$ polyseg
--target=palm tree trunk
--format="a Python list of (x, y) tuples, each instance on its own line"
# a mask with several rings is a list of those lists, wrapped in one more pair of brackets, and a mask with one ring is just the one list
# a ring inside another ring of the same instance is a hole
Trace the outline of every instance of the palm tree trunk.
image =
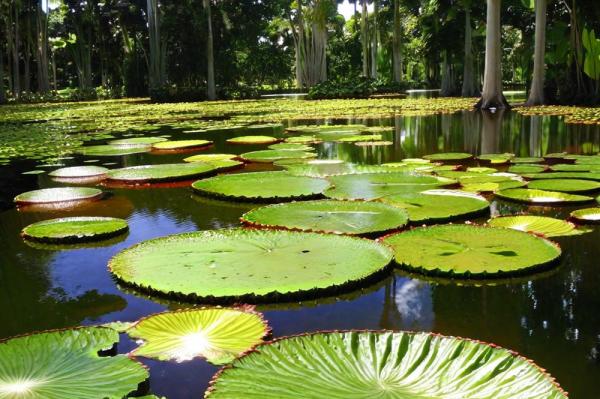
[(20, 45), (19, 28), (19, 3), (15, 1), (14, 8), (14, 35), (13, 58), (13, 66), (12, 71), (13, 77), (13, 96), (18, 99), (20, 96), (21, 89), (20, 82), (19, 52)]
[(535, 7), (536, 18), (535, 23), (535, 39), (534, 62), (534, 66), (532, 84), (526, 105), (530, 106), (541, 105), (545, 103), (544, 93), (545, 55), (546, 20), (547, 0), (535, 0)]
[(371, 76), (374, 80), (378, 78), (378, 67), (377, 63), (378, 53), (379, 34), (378, 29), (378, 18), (379, 8), (377, 0), (373, 0), (374, 9), (373, 16), (372, 38), (371, 53)]
[(474, 60), (472, 46), (472, 30), (471, 21), (470, 6), (465, 7), (465, 51), (464, 58), (463, 81), (461, 95), (464, 97), (474, 97), (480, 94), (475, 80), (474, 71)]
[(394, 81), (398, 83), (402, 81), (402, 63), (401, 40), (401, 35), (400, 4), (400, 0), (394, 0), (393, 3), (394, 10), (393, 33), (393, 46), (392, 50), (393, 74)]
[(2, 104), (6, 103), (5, 91), (4, 78), (4, 54), (2, 49), (0, 47), (0, 104)]
[(500, 20), (501, 12), (501, 0), (487, 0), (487, 18), (486, 45), (484, 81), (482, 97), (475, 107), (483, 109), (498, 108), (508, 108), (510, 107), (503, 94), (501, 64), (501, 24)]
[(207, 20), (207, 39), (206, 43), (207, 61), (207, 96), (208, 100), (215, 100), (216, 98), (214, 63), (213, 40), (212, 22), (211, 13), (211, 9), (210, 0), (204, 0), (204, 6), (206, 10)]
[(367, 0), (362, 0), (361, 30), (362, 57), (362, 66), (363, 76), (369, 77), (369, 66), (368, 49), (369, 45), (368, 40), (368, 32), (367, 25), (368, 15), (367, 4)]

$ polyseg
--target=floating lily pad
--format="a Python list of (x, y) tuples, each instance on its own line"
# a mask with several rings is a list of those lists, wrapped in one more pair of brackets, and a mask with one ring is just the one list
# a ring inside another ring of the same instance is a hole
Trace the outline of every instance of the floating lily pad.
[(449, 153), (441, 153), (431, 154), (423, 156), (423, 158), (432, 161), (438, 161), (442, 162), (449, 161), (462, 161), (472, 159), (474, 155), (467, 153), (456, 153), (453, 152)]
[(467, 169), (467, 173), (472, 173), (489, 174), (496, 173), (498, 170), (494, 168), (486, 167), (470, 167), (468, 168)]
[(545, 190), (518, 188), (507, 189), (496, 192), (497, 196), (503, 199), (532, 204), (552, 204), (557, 205), (569, 203), (572, 204), (589, 202), (593, 200), (592, 197)]
[(319, 138), (315, 136), (296, 136), (294, 137), (289, 137), (285, 139), (286, 144), (287, 143), (294, 144), (294, 143), (301, 144), (313, 144), (322, 142), (323, 141)]
[(439, 177), (409, 174), (403, 173), (394, 172), (390, 173), (368, 173), (364, 174), (335, 176), (328, 178), (334, 186), (325, 192), (326, 197), (336, 199), (361, 199), (368, 200), (423, 191), (450, 185), (455, 184), (455, 180)]
[(593, 224), (600, 223), (600, 208), (585, 208), (587, 209), (582, 209), (574, 211), (570, 214), (571, 218), (579, 223), (588, 223)]
[(377, 135), (355, 135), (344, 137), (342, 137), (336, 140), (337, 141), (342, 143), (346, 143), (348, 142), (352, 143), (357, 142), (364, 142), (381, 141), (382, 139), (382, 135), (381, 135), (375, 134)]
[(551, 173), (540, 173), (524, 174), (523, 177), (527, 179), (535, 180), (548, 179), (576, 179), (587, 180), (600, 181), (600, 172), (553, 172)]
[(103, 193), (100, 189), (81, 187), (63, 187), (59, 188), (52, 188), (42, 189), (26, 192), (15, 197), (14, 202), (19, 205), (34, 204), (41, 204), (63, 202), (69, 202), (100, 199), (103, 195)]
[(466, 183), (461, 184), (461, 189), (466, 192), (479, 193), (490, 193), (512, 188), (516, 188), (523, 187), (527, 185), (527, 183), (523, 181), (509, 179), (505, 180), (496, 182)]
[(549, 375), (530, 361), (509, 350), (475, 341), (429, 333), (374, 331), (351, 331), (318, 333), (279, 339), (259, 346), (257, 350), (250, 352), (223, 369), (211, 383), (206, 395), (207, 399), (254, 398), (302, 399), (395, 398), (441, 398), (514, 399), (519, 397), (531, 399), (566, 399), (567, 395)]
[(477, 159), (480, 161), (489, 163), (494, 164), (504, 164), (509, 163), (514, 156), (514, 154), (507, 153), (504, 153), (500, 154), (483, 154), (478, 156)]
[(267, 147), (271, 150), (285, 150), (306, 151), (314, 151), (314, 148), (310, 146), (304, 144), (298, 143), (277, 143), (279, 144), (274, 144)]
[(526, 215), (521, 215), (519, 216), (504, 216), (494, 218), (488, 221), (488, 224), (493, 227), (503, 227), (537, 234), (549, 237), (568, 236), (580, 234), (581, 232), (577, 230), (575, 225), (566, 221), (549, 217)]
[(406, 269), (420, 273), (461, 277), (491, 277), (506, 274), (518, 274), (548, 265), (560, 257), (561, 251), (558, 246), (549, 241), (527, 233), (510, 229), (464, 225), (441, 225), (419, 228), (389, 236), (382, 241), (394, 249), (396, 262)]
[(224, 175), (197, 181), (192, 184), (192, 188), (197, 192), (204, 195), (227, 198), (242, 201), (279, 201), (297, 199), (307, 199), (321, 196), (324, 190), (329, 187), (329, 182), (323, 179), (301, 176), (295, 176), (285, 172), (256, 172), (248, 173)]
[(318, 296), (358, 285), (385, 272), (391, 259), (391, 252), (385, 246), (369, 240), (345, 236), (281, 231), (235, 229), (196, 232), (168, 236), (143, 242), (121, 252), (111, 259), (109, 266), (112, 273), (122, 281), (149, 291), (206, 301), (230, 302), (287, 300)]
[(544, 171), (545, 170), (545, 166), (541, 165), (531, 164), (518, 164), (509, 167), (508, 172), (511, 173), (521, 174), (540, 173)]
[(354, 235), (375, 234), (397, 229), (404, 227), (408, 221), (408, 215), (404, 210), (380, 203), (373, 202), (351, 201), (319, 200), (317, 201), (294, 202), (267, 206), (254, 209), (242, 216), (241, 221), (252, 226), (282, 228), (295, 230)]
[(95, 166), (77, 166), (73, 167), (70, 167), (58, 169), (49, 173), (49, 176), (63, 179), (76, 178), (85, 178), (96, 177), (106, 175), (109, 171), (109, 169), (103, 167)]
[(401, 162), (408, 164), (431, 164), (432, 162), (431, 160), (422, 158), (406, 158), (401, 160), (403, 161)]
[(544, 158), (538, 157), (516, 157), (511, 159), (511, 163), (516, 164), (533, 164), (542, 163), (544, 162)]
[(43, 170), (31, 170), (29, 171), (27, 171), (20, 174), (24, 175), (37, 175), (47, 173)]
[(174, 151), (187, 149), (198, 148), (203, 148), (211, 146), (213, 144), (212, 141), (206, 140), (178, 140), (174, 141), (166, 141), (153, 144), (152, 147), (153, 150), (168, 151)]
[(184, 159), (185, 162), (203, 162), (210, 163), (214, 161), (233, 160), (239, 156), (235, 154), (199, 154), (197, 155), (191, 156)]
[(214, 364), (224, 364), (231, 361), (240, 354), (260, 343), (269, 332), (269, 328), (261, 315), (253, 311), (233, 308), (201, 308), (156, 314), (142, 319), (126, 332), (133, 338), (142, 340), (142, 344), (131, 353), (135, 356), (153, 358), (164, 361), (173, 360), (179, 362), (188, 361), (198, 357), (204, 358)]
[(373, 146), (387, 146), (395, 144), (391, 141), (378, 140), (376, 141), (364, 141), (354, 142), (355, 147), (356, 146), (362, 147)]
[[(149, 152), (151, 148), (150, 146), (136, 147), (132, 147), (113, 145), (96, 145), (94, 146), (80, 147), (78, 151), (83, 155), (88, 156), (122, 156), (136, 154), (140, 153)], [(98, 162), (98, 160), (94, 160), (94, 162)]]
[(137, 390), (138, 386), (148, 378), (148, 371), (139, 363), (124, 355), (108, 356), (99, 356), (98, 352), (110, 350), (119, 340), (119, 334), (112, 329), (95, 327), (46, 332), (13, 338), (0, 343), (0, 357), (2, 364), (0, 371), (0, 398), (89, 399), (105, 398), (110, 399), (122, 399), (132, 392)]
[(477, 215), (488, 211), (489, 207), (489, 202), (484, 198), (478, 195), (455, 190), (429, 190), (419, 193), (405, 194), (388, 196), (382, 199), (382, 201), (393, 206), (404, 209), (408, 212), (410, 221), (416, 223), (427, 223), (447, 221)]
[(280, 130), (284, 128), (283, 124), (277, 123), (267, 123), (265, 124), (255, 124), (246, 126), (245, 129), (250, 130), (257, 131), (261, 131)]
[(42, 242), (55, 243), (71, 243), (105, 239), (120, 235), (128, 230), (128, 225), (125, 220), (121, 219), (106, 217), (70, 217), (43, 221), (32, 224), (24, 228), (21, 233), (24, 238)]
[(157, 143), (164, 142), (168, 141), (168, 139), (164, 137), (135, 137), (133, 138), (121, 139), (108, 142), (108, 145), (115, 146), (143, 146), (141, 147), (147, 146), (151, 146)]
[(143, 165), (111, 170), (108, 176), (108, 180), (131, 183), (154, 182), (180, 180), (190, 179), (214, 173), (217, 168), (211, 164), (198, 162), (192, 163), (163, 164), (151, 165)]
[(536, 180), (532, 181), (528, 184), (528, 188), (535, 189), (573, 193), (581, 193), (595, 191), (600, 189), (600, 182), (587, 180), (569, 179), (544, 179), (542, 180)]
[(318, 160), (304, 160), (304, 162), (297, 162), (286, 164), (281, 164), (281, 162), (277, 162), (277, 166), (283, 166), (290, 173), (295, 175), (304, 176), (323, 177), (354, 174), (377, 173), (389, 173), (396, 172), (396, 169), (385, 165), (358, 165), (338, 160)]
[(589, 172), (593, 171), (598, 172), (600, 165), (580, 164), (557, 164), (549, 166), (551, 170), (557, 172)]
[(280, 141), (280, 139), (274, 137), (268, 136), (238, 136), (240, 137), (231, 138), (227, 140), (228, 143), (237, 144), (271, 144)]
[(315, 158), (316, 154), (312, 152), (301, 151), (295, 150), (263, 150), (261, 151), (255, 151), (242, 154), (240, 156), (243, 160), (251, 162), (270, 163), (278, 160), (285, 159), (298, 159)]

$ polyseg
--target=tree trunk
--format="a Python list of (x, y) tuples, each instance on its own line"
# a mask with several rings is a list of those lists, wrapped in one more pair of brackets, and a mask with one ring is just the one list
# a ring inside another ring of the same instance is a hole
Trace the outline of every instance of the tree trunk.
[(19, 22), (18, 3), (15, 3), (13, 7), (14, 7), (14, 35), (13, 58), (12, 76), (13, 84), (13, 96), (18, 99), (20, 96), (21, 89), (20, 80), (19, 53), (20, 44), (19, 31)]
[(443, 51), (442, 72), (441, 70), (442, 78), (441, 85), (440, 96), (444, 97), (451, 96), (455, 94), (455, 88), (453, 78), (453, 74), (452, 70), (451, 65), (448, 61), (447, 51)]
[(1, 48), (0, 49), (0, 104), (2, 104), (6, 103), (5, 91), (4, 78), (4, 54)]
[(374, 80), (378, 78), (378, 65), (377, 61), (378, 57), (378, 45), (379, 41), (378, 24), (378, 18), (379, 8), (377, 0), (373, 0), (374, 9), (373, 16), (372, 38), (371, 53), (371, 76)]
[(150, 55), (149, 68), (149, 84), (150, 88), (162, 87), (166, 82), (166, 74), (165, 43), (161, 39), (160, 31), (159, 2), (158, 0), (147, 0), (147, 11), (149, 34), (149, 51)]
[(57, 92), (57, 72), (55, 54), (55, 50), (52, 50), (52, 64), (53, 84), (53, 88), (54, 92)]
[(368, 36), (367, 22), (368, 18), (367, 0), (362, 0), (361, 30), (362, 57), (362, 66), (363, 76), (369, 77), (369, 60), (368, 47), (369, 49)]
[(480, 93), (477, 86), (474, 74), (474, 60), (472, 46), (472, 31), (471, 20), (470, 7), (465, 7), (465, 51), (464, 58), (463, 81), (461, 93), (462, 97), (474, 97), (479, 95)]
[(400, 4), (400, 0), (394, 0), (393, 3), (394, 10), (393, 33), (393, 49), (392, 47), (393, 77), (395, 82), (400, 83), (402, 80), (402, 63), (401, 40), (401, 35)]
[(484, 81), (482, 97), (475, 107), (483, 109), (498, 108), (508, 108), (510, 107), (503, 94), (501, 66), (501, 24), (500, 20), (501, 12), (501, 0), (487, 0), (487, 17), (486, 40), (485, 68), (484, 73)]
[(216, 100), (216, 97), (214, 66), (213, 39), (213, 37), (210, 0), (204, 0), (204, 5), (207, 17), (207, 37), (206, 41), (207, 63), (207, 96), (208, 100)]
[(535, 37), (534, 66), (532, 83), (528, 99), (526, 103), (527, 106), (543, 105), (545, 103), (544, 92), (545, 57), (546, 31), (546, 22), (547, 0), (535, 0), (535, 11), (536, 15), (535, 24)]

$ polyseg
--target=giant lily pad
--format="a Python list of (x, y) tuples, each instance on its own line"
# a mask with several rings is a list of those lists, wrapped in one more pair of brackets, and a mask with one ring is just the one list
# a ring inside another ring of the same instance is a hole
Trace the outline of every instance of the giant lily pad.
[(260, 314), (249, 310), (230, 308), (201, 308), (156, 314), (143, 319), (126, 331), (131, 337), (142, 340), (142, 345), (133, 351), (133, 355), (164, 360), (187, 361), (197, 357), (202, 357), (214, 364), (221, 364), (228, 363), (240, 354), (260, 343), (269, 332), (269, 328)]
[(500, 154), (483, 154), (478, 156), (477, 158), (478, 160), (486, 163), (497, 164), (504, 164), (509, 163), (512, 158), (514, 158), (514, 154), (508, 153), (502, 153)]
[(579, 223), (589, 223), (591, 224), (600, 223), (600, 208), (584, 208), (586, 209), (581, 209), (574, 211), (570, 214), (571, 218)]
[(600, 172), (553, 172), (551, 173), (538, 173), (524, 174), (523, 177), (529, 179), (533, 180), (548, 179), (574, 179), (589, 180), (600, 181)]
[(510, 167), (509, 166), (508, 172), (510, 173), (523, 174), (540, 173), (544, 171), (546, 167), (544, 165), (530, 164), (517, 164)]
[(567, 179), (543, 179), (541, 180), (536, 180), (532, 181), (528, 184), (528, 188), (533, 189), (545, 190), (572, 193), (582, 193), (599, 190), (600, 188), (600, 182), (591, 181), (589, 180)]
[(212, 145), (212, 141), (206, 140), (178, 140), (174, 141), (166, 141), (153, 144), (152, 147), (153, 150), (166, 151), (173, 151), (189, 149), (200, 148), (204, 148), (208, 147)]
[(131, 183), (154, 182), (180, 180), (190, 179), (210, 174), (215, 172), (217, 168), (211, 164), (200, 162), (194, 162), (192, 163), (164, 164), (136, 166), (112, 170), (108, 176), (109, 180)]
[(363, 199), (367, 200), (381, 198), (394, 195), (413, 193), (455, 184), (454, 180), (441, 177), (419, 175), (403, 173), (372, 173), (353, 175), (348, 175), (334, 176), (329, 178), (334, 187), (329, 189), (324, 193), (327, 197), (335, 199)]
[(70, 243), (104, 239), (119, 235), (129, 230), (126, 220), (107, 217), (70, 217), (43, 221), (32, 224), (24, 228), (21, 233), (23, 237), (36, 241), (54, 243)]
[(197, 181), (192, 184), (192, 188), (197, 192), (204, 195), (227, 198), (242, 201), (275, 201), (320, 197), (330, 183), (323, 179), (301, 176), (294, 176), (286, 172), (257, 172), (250, 173), (223, 175)]
[(13, 399), (22, 398), (67, 399), (121, 399), (137, 389), (139, 384), (148, 379), (148, 372), (142, 365), (124, 355), (108, 356), (99, 356), (97, 352), (109, 350), (119, 341), (119, 334), (110, 328), (89, 327), (67, 330), (45, 332), (10, 339), (0, 343), (0, 357), (2, 361), (0, 369), (0, 398)]
[(42, 204), (62, 202), (71, 202), (89, 200), (95, 200), (101, 198), (103, 194), (101, 190), (93, 188), (81, 187), (63, 187), (59, 188), (52, 188), (42, 189), (26, 192), (15, 197), (14, 202), (19, 205), (36, 204)]
[(314, 151), (314, 148), (305, 144), (299, 143), (289, 143), (285, 142), (283, 143), (279, 143), (271, 145), (268, 148), (272, 150), (286, 150), (307, 151)]
[(453, 161), (463, 161), (468, 160), (473, 158), (473, 155), (468, 153), (458, 153), (452, 152), (450, 153), (441, 153), (431, 154), (423, 156), (423, 158), (432, 161), (439, 161), (444, 162)]
[(495, 193), (500, 198), (512, 201), (533, 204), (551, 204), (558, 205), (567, 203), (572, 204), (583, 203), (592, 201), (593, 197), (584, 196), (552, 191), (534, 189), (514, 188), (502, 190)]
[(548, 265), (560, 257), (561, 251), (559, 247), (548, 240), (523, 232), (510, 229), (464, 225), (441, 225), (417, 228), (410, 231), (387, 236), (383, 241), (394, 249), (396, 262), (406, 269), (426, 274), (445, 275), (460, 277), (491, 277), (500, 275), (519, 274)]
[(206, 399), (252, 398), (257, 399), (323, 399), (373, 398), (390, 399), (412, 398), (511, 399), (519, 398), (536, 399), (566, 399), (567, 395), (541, 368), (512, 351), (475, 341), (426, 333), (394, 332), (349, 332), (315, 333), (276, 340), (259, 346), (258, 350), (250, 352), (223, 369), (210, 384)]
[(107, 144), (112, 146), (141, 147), (151, 146), (157, 143), (164, 142), (168, 141), (168, 139), (163, 137), (135, 137), (131, 138), (121, 139), (111, 141)]
[(227, 140), (228, 143), (237, 144), (272, 144), (281, 140), (275, 137), (267, 136), (238, 136), (240, 137), (231, 138)]
[(296, 202), (272, 205), (254, 209), (242, 216), (242, 222), (254, 226), (282, 228), (296, 230), (355, 235), (381, 233), (403, 227), (408, 222), (408, 215), (404, 210), (380, 203), (373, 202), (351, 201), (320, 200), (316, 201)]
[(255, 151), (242, 154), (240, 156), (243, 160), (251, 162), (271, 163), (278, 160), (285, 159), (298, 159), (315, 158), (316, 154), (312, 152), (301, 151), (297, 150), (263, 150), (261, 151)]
[(232, 302), (249, 301), (271, 301), (281, 299), (295, 299), (337, 292), (341, 289), (355, 286), (386, 271), (391, 258), (391, 252), (386, 247), (372, 241), (344, 236), (280, 231), (235, 229), (227, 230), (205, 231), (168, 236), (143, 242), (121, 252), (111, 259), (109, 267), (113, 274), (122, 281), (148, 291), (206, 301)]
[(80, 147), (78, 151), (83, 155), (90, 156), (122, 156), (136, 154), (140, 153), (149, 152), (151, 148), (149, 145), (140, 147), (132, 146), (106, 145), (96, 145), (94, 146)]
[(66, 179), (75, 179), (84, 178), (97, 177), (105, 175), (109, 172), (109, 169), (103, 167), (95, 166), (77, 166), (73, 167), (70, 167), (58, 169), (53, 171), (49, 173), (49, 176), (57, 178)]
[(493, 227), (501, 227), (510, 228), (516, 230), (524, 231), (548, 237), (569, 236), (581, 234), (583, 231), (576, 229), (575, 225), (566, 221), (549, 217), (528, 215), (520, 215), (518, 216), (507, 216), (497, 217), (488, 221), (488, 224)]
[(215, 153), (211, 154), (199, 154), (188, 157), (183, 160), (186, 162), (200, 162), (211, 163), (217, 161), (221, 161), (232, 160), (238, 157), (237, 155), (233, 154), (224, 154)]
[(429, 223), (446, 221), (478, 215), (488, 211), (489, 207), (489, 202), (483, 197), (475, 194), (454, 190), (428, 190), (423, 192), (417, 193), (393, 195), (383, 198), (382, 201), (391, 205), (404, 209), (408, 212), (410, 221), (416, 223)]

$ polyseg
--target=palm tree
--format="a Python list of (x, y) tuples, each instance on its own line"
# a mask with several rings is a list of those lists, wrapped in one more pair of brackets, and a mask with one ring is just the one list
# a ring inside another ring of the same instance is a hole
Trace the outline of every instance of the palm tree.
[(474, 60), (472, 46), (471, 5), (472, 0), (463, 0), (462, 3), (465, 13), (465, 33), (464, 54), (463, 77), (463, 82), (461, 94), (464, 97), (473, 97), (479, 95), (480, 93), (474, 74)]
[(206, 42), (207, 62), (207, 96), (208, 100), (215, 100), (216, 98), (214, 63), (213, 38), (211, 8), (210, 0), (204, 0), (204, 5), (206, 13), (207, 21), (207, 38)]
[(547, 4), (547, 0), (535, 0), (535, 37), (534, 66), (532, 83), (528, 98), (526, 105), (530, 106), (541, 105), (545, 103), (544, 93), (545, 55), (546, 18)]

